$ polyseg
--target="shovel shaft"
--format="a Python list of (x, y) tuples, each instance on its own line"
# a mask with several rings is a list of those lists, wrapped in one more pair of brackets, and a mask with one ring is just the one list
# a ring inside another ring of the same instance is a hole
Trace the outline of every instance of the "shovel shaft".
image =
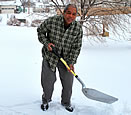
[(66, 62), (58, 53), (56, 48), (52, 46), (51, 45), (52, 51), (56, 56), (58, 56), (61, 61), (66, 67), (69, 71), (70, 69), (70, 71), (77, 79), (78, 76), (74, 73), (76, 72), (72, 71)]
[(79, 75), (76, 75), (74, 71), (72, 71), (66, 62), (63, 58), (60, 58), (60, 59), (62, 62), (67, 68), (68, 69), (69, 69), (71, 73), (75, 76), (77, 80), (81, 83), (83, 89), (84, 88), (86, 87), (82, 80), (77, 76)]
[(74, 71), (72, 71), (66, 62), (63, 58), (60, 58), (60, 59), (64, 65), (65, 65), (68, 70), (70, 70), (71, 74), (72, 73), (76, 78), (77, 76)]

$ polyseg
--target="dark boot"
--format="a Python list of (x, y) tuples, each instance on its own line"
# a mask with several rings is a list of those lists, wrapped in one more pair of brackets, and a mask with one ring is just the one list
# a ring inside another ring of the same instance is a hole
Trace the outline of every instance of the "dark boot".
[(48, 103), (44, 104), (41, 104), (41, 109), (44, 111), (46, 111), (49, 107)]
[(48, 101), (44, 98), (42, 98), (42, 101), (41, 108), (44, 112), (45, 111), (49, 108)]
[(74, 108), (69, 104), (65, 104), (61, 103), (62, 107), (63, 105), (65, 109), (70, 112), (73, 112)]

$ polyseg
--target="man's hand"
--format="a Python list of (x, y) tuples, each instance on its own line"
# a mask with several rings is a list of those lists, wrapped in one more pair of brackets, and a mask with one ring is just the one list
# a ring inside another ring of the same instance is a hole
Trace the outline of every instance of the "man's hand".
[(51, 51), (52, 51), (52, 50), (51, 46), (55, 47), (56, 46), (52, 43), (49, 43), (48, 46), (48, 50)]
[(71, 64), (69, 64), (70, 70), (68, 69), (69, 72), (71, 72), (71, 70), (74, 71), (74, 66)]

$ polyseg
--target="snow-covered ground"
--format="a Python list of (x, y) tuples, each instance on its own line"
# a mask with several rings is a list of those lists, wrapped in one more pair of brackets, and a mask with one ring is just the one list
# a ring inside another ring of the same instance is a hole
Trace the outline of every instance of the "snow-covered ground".
[(61, 85), (58, 75), (57, 77), (57, 81), (55, 84), (55, 89), (53, 95), (53, 100), (50, 104), (50, 109), (44, 112), (40, 109), (42, 90), (40, 81), (41, 67), (41, 63), (42, 59), (41, 54), (41, 49), (42, 45), (39, 42), (37, 36), (36, 28), (28, 27), (17, 27), (9, 26), (5, 25), (6, 20), (2, 20), (0, 23), (0, 115), (61, 115), (70, 115), (68, 114), (77, 115), (131, 115), (131, 94), (130, 89), (131, 85), (130, 80), (131, 82), (131, 70), (130, 72), (131, 64), (131, 41), (114, 42), (110, 42), (102, 44), (91, 46), (85, 39), (83, 42), (83, 46), (77, 63), (75, 66), (75, 71), (86, 85), (87, 87), (95, 89), (119, 98), (119, 100), (112, 104), (106, 104), (99, 102), (94, 101), (89, 99), (84, 96), (81, 90), (81, 85), (75, 78), (74, 80), (72, 100), (72, 104), (75, 108), (74, 112), (70, 113), (60, 106), (61, 89)]

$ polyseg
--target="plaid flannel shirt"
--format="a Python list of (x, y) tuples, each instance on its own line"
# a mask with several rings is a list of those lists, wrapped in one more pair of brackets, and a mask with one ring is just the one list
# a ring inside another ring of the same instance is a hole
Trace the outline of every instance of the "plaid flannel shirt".
[(49, 52), (47, 48), (48, 44), (49, 43), (53, 43), (58, 50), (58, 53), (61, 55), (62, 52), (63, 59), (68, 63), (66, 64), (72, 64), (74, 65), (76, 63), (78, 55), (79, 55), (82, 44), (82, 38), (83, 34), (82, 27), (77, 21), (73, 21), (70, 25), (68, 29), (65, 30), (64, 27), (64, 19), (63, 15), (55, 15), (57, 16), (50, 17), (43, 22), (37, 29), (38, 35), (38, 40), (43, 44), (42, 53), (44, 58), (49, 62), (50, 67), (54, 72), (56, 69), (57, 64), (59, 60), (59, 59), (56, 55), (51, 52)]

